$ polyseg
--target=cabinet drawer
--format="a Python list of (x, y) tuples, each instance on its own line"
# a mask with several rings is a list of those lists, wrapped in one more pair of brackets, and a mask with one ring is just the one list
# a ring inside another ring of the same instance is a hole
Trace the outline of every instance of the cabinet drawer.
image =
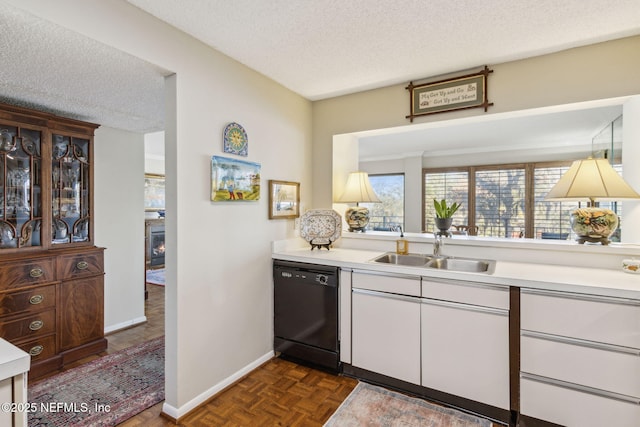
[(508, 287), (454, 280), (441, 280), (424, 277), (422, 279), (422, 296), (426, 298), (430, 298), (488, 307), (509, 310), (509, 291)]
[(38, 336), (55, 333), (55, 308), (44, 312), (35, 314), (15, 320), (7, 321), (0, 323), (0, 337), (10, 341), (26, 339), (32, 336)]
[(420, 296), (420, 276), (414, 276), (397, 275), (373, 272), (369, 273), (354, 271), (352, 275), (352, 287), (362, 289), (378, 291), (404, 295), (416, 296)]
[(550, 337), (554, 340), (535, 335), (531, 336), (524, 330), (521, 339), (521, 370), (525, 372), (618, 393), (633, 396), (640, 397), (640, 350), (602, 346), (597, 348), (597, 343), (563, 342), (564, 337)]
[(43, 337), (19, 343), (14, 344), (31, 355), (31, 363), (46, 359), (55, 355), (56, 353), (56, 335), (51, 335)]
[(587, 392), (574, 390), (560, 386), (548, 384), (528, 379), (522, 377), (521, 384), (521, 414), (566, 426), (571, 427), (601, 427), (605, 426), (626, 427), (637, 427), (640, 416), (640, 405), (634, 403), (603, 396)]
[(103, 273), (103, 252), (91, 252), (89, 253), (80, 253), (72, 255), (67, 255), (59, 257), (58, 262), (58, 276), (60, 280), (65, 280), (99, 274)]
[(24, 312), (40, 311), (48, 308), (55, 307), (56, 301), (56, 290), (55, 285), (50, 285), (22, 291), (0, 294), (0, 316)]
[(44, 258), (42, 259), (21, 261), (10, 264), (0, 265), (0, 284), (1, 290), (13, 289), (55, 281), (55, 266), (54, 259), (50, 258)]
[(640, 349), (640, 301), (566, 293), (554, 293), (545, 291), (523, 290), (521, 296), (521, 329), (540, 332)]

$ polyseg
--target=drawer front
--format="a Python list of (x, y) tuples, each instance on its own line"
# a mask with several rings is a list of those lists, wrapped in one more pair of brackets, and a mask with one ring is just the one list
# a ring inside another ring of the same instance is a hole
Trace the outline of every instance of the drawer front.
[(354, 271), (352, 275), (352, 287), (362, 289), (378, 291), (404, 295), (416, 296), (420, 296), (420, 277), (416, 276), (390, 275), (386, 274), (366, 273), (358, 272)]
[(637, 427), (640, 419), (640, 405), (615, 399), (535, 381), (522, 378), (521, 383), (521, 401), (520, 405), (522, 414), (569, 427), (601, 427), (605, 426), (626, 427)]
[(430, 278), (422, 277), (422, 296), (426, 298), (430, 298), (488, 307), (509, 310), (509, 291), (508, 287), (480, 284), (480, 283), (451, 280), (437, 280)]
[[(536, 336), (527, 336), (526, 330), (521, 337), (521, 370), (525, 372), (622, 394), (640, 397), (640, 349), (633, 352), (624, 348), (616, 349), (596, 348), (580, 345), (546, 339)], [(557, 339), (562, 340), (562, 336)]]
[(527, 330), (534, 331), (635, 348), (640, 348), (640, 301), (626, 300), (602, 297), (595, 297), (561, 293), (554, 294), (527, 290), (523, 290), (521, 294), (521, 328)]
[(80, 253), (72, 255), (67, 255), (59, 257), (58, 264), (58, 275), (60, 280), (65, 280), (99, 274), (103, 273), (103, 252), (90, 252), (88, 253)]
[(15, 345), (31, 355), (31, 363), (46, 359), (57, 354), (56, 347), (56, 335), (50, 335), (43, 337), (16, 344)]
[(9, 341), (13, 341), (27, 339), (33, 336), (40, 336), (48, 334), (55, 333), (55, 308), (47, 311), (15, 320), (7, 321), (0, 323), (0, 336)]
[(55, 280), (55, 263), (53, 258), (41, 258), (43, 259), (19, 261), (10, 264), (0, 265), (0, 290), (5, 290), (18, 288), (56, 281)]
[(55, 285), (50, 285), (22, 291), (0, 294), (0, 316), (3, 316), (18, 313), (38, 311), (44, 310), (48, 308), (55, 307), (56, 301), (56, 289)]

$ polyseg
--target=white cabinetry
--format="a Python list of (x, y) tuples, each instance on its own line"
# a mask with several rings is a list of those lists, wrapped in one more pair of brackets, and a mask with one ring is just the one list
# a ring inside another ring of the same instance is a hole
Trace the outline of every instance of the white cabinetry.
[(423, 277), (422, 288), (423, 297), (421, 311), (422, 381), (423, 386), (504, 409), (509, 410), (509, 292), (507, 287), (499, 287), (459, 281), (441, 281)]
[[(420, 277), (386, 275), (353, 271), (352, 279), (352, 364), (357, 367), (415, 384), (420, 384)], [(399, 291), (405, 295), (398, 295)]]
[(521, 409), (523, 415), (563, 425), (584, 427), (609, 425), (637, 427), (640, 416), (640, 301), (626, 299), (523, 289), (521, 295)]
[[(3, 339), (0, 339), (0, 402), (11, 405), (16, 405), (10, 410), (6, 410), (0, 411), (0, 426), (27, 427), (27, 412), (24, 407), (27, 403), (27, 377), (30, 365), (30, 358), (29, 354), (14, 346)], [(14, 409), (22, 409), (19, 411)]]

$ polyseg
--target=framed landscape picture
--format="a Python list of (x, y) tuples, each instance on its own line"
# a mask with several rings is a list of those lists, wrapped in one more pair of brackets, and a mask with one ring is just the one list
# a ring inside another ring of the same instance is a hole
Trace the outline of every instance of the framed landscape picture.
[(211, 201), (218, 202), (257, 201), (260, 197), (260, 175), (261, 165), (258, 163), (218, 156), (212, 156), (211, 165)]
[(282, 219), (295, 218), (299, 217), (299, 210), (300, 196), (299, 192), (300, 184), (296, 182), (269, 180), (269, 219)]
[(165, 209), (165, 176), (157, 174), (145, 174), (144, 197), (145, 211), (159, 211)]

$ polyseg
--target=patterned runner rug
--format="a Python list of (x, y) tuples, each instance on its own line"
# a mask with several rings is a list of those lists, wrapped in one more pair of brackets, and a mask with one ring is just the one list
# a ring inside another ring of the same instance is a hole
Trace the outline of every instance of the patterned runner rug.
[(435, 427), (491, 427), (492, 423), (488, 420), (479, 418), (462, 412), (432, 404), (420, 399), (411, 397), (379, 387), (362, 382), (360, 382), (329, 420), (325, 423), (324, 427), (358, 427), (362, 426), (389, 427), (393, 426), (412, 427), (424, 426)]
[(146, 283), (148, 283), (158, 285), (165, 285), (165, 268), (160, 268), (162, 269), (146, 270)]
[(38, 382), (28, 388), (28, 400), (31, 406), (28, 416), (29, 427), (114, 426), (164, 399), (164, 336), (156, 339), (116, 352)]

